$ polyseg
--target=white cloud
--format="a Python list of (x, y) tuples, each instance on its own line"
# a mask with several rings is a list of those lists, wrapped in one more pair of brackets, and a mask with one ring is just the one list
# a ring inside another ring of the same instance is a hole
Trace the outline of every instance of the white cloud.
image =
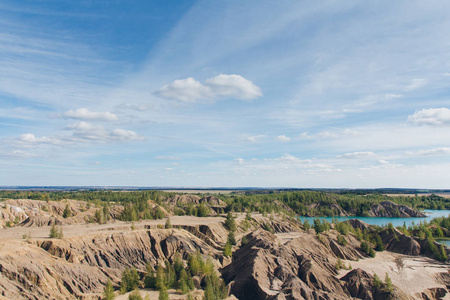
[(292, 139), (291, 138), (286, 136), (287, 135), (278, 135), (276, 139), (281, 142), (288, 142)]
[(245, 164), (244, 163), (244, 159), (240, 158), (236, 158), (235, 160), (234, 158), (234, 162), (235, 162), (239, 165)]
[(408, 155), (419, 156), (431, 156), (446, 155), (450, 154), (450, 148), (448, 147), (440, 147), (442, 148), (437, 148), (433, 149), (416, 151), (417, 152), (410, 152), (412, 151), (407, 152)]
[(407, 91), (411, 91), (420, 88), (424, 86), (428, 83), (428, 80), (421, 78), (416, 78), (418, 79), (413, 79), (409, 85), (405, 88), (406, 90)]
[(73, 130), (73, 136), (68, 140), (87, 141), (107, 142), (110, 141), (122, 141), (141, 140), (144, 138), (133, 131), (121, 129), (114, 129), (110, 131), (101, 125), (97, 125), (91, 124), (83, 121), (79, 123), (68, 125), (66, 129)]
[(303, 132), (299, 134), (299, 138), (303, 140), (309, 140), (313, 138), (310, 136), (308, 132)]
[(114, 114), (110, 112), (92, 112), (85, 108), (80, 108), (75, 110), (70, 110), (64, 113), (64, 117), (74, 119), (84, 120), (95, 121), (116, 121), (120, 119)]
[(258, 135), (254, 136), (249, 136), (244, 138), (244, 140), (249, 142), (256, 143), (260, 141), (260, 139), (265, 137), (265, 135)]
[(429, 109), (424, 109), (417, 111), (412, 115), (408, 116), (408, 121), (409, 121), (416, 125), (444, 126), (450, 126), (450, 109), (446, 108), (431, 108)]
[(60, 145), (65, 143), (65, 142), (55, 138), (46, 137), (44, 136), (39, 138), (34, 135), (35, 134), (28, 133), (26, 134), (22, 134), (18, 139), (18, 141), (26, 144), (47, 144)]
[(346, 153), (342, 155), (337, 156), (338, 158), (355, 159), (359, 159), (372, 158), (377, 156), (374, 152), (368, 151), (359, 151), (361, 152), (356, 152)]
[(230, 75), (222, 74), (206, 80), (204, 84), (191, 77), (184, 79), (176, 80), (173, 82), (158, 89), (154, 94), (163, 98), (176, 100), (193, 103), (203, 100), (214, 100), (222, 98), (230, 98), (242, 100), (251, 100), (262, 96), (261, 89), (252, 82), (239, 75)]
[(72, 124), (67, 126), (66, 129), (72, 131), (72, 135), (62, 135), (50, 137), (42, 136), (44, 137), (36, 137), (33, 133), (22, 134), (15, 140), (18, 145), (25, 147), (30, 147), (34, 145), (54, 145), (63, 146), (78, 143), (101, 142), (99, 143), (114, 142), (121, 142), (137, 140), (143, 140), (144, 138), (135, 132), (133, 131), (122, 129), (107, 130), (104, 126), (91, 124), (83, 121), (78, 123)]

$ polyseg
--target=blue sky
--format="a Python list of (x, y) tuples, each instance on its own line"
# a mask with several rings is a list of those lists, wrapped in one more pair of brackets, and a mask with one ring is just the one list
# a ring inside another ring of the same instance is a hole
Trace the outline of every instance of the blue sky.
[(63, 1), (6, 1), (0, 4), (0, 185), (36, 185), (224, 187), (365, 187), (450, 188), (450, 21), (448, 14), (450, 3), (446, 1), (277, 1)]

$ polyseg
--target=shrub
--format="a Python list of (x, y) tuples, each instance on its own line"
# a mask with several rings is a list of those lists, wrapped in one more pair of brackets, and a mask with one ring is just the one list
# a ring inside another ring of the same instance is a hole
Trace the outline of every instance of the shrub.
[(135, 291), (134, 289), (130, 295), (129, 294), (128, 300), (143, 300), (143, 299), (140, 293), (136, 288)]
[(339, 235), (337, 238), (338, 243), (344, 246), (347, 245), (347, 241), (343, 235)]
[(232, 245), (228, 242), (227, 242), (224, 248), (223, 253), (225, 256), (230, 257), (232, 254)]

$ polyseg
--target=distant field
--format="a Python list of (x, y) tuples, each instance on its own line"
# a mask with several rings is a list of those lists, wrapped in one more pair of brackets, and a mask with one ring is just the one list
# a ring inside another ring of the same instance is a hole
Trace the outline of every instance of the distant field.
[(213, 194), (229, 194), (233, 192), (235, 192), (235, 190), (189, 190), (191, 189), (183, 190), (179, 189), (169, 190), (171, 189), (167, 190), (164, 189), (160, 191), (169, 192), (182, 193), (197, 194), (199, 193), (204, 194), (208, 194), (206, 193)]
[[(385, 194), (383, 195), (392, 196), (405, 196), (414, 197), (415, 195), (416, 194), (405, 194), (399, 193), (397, 194)], [(450, 193), (436, 193), (434, 194), (445, 198), (450, 198)], [(416, 195), (420, 196), (428, 196), (432, 194), (433, 193), (419, 193)]]

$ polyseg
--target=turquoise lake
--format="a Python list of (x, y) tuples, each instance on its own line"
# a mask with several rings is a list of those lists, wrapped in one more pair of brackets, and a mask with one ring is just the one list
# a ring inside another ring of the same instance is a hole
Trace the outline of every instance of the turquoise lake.
[[(424, 218), (398, 218), (376, 217), (334, 217), (336, 219), (339, 221), (343, 221), (351, 219), (358, 219), (368, 224), (381, 226), (386, 225), (390, 222), (395, 226), (393, 227), (402, 226), (404, 223), (407, 226), (412, 225), (412, 223), (417, 224), (424, 221), (428, 222), (432, 219), (436, 217), (442, 217), (442, 216), (446, 217), (450, 215), (450, 210), (424, 210), (423, 212), (428, 216)], [(307, 217), (299, 216), (298, 218), (303, 222), (309, 220), (310, 224), (313, 224), (313, 220), (317, 217)], [(324, 219), (332, 223), (333, 217), (323, 217), (319, 217), (320, 219)]]

